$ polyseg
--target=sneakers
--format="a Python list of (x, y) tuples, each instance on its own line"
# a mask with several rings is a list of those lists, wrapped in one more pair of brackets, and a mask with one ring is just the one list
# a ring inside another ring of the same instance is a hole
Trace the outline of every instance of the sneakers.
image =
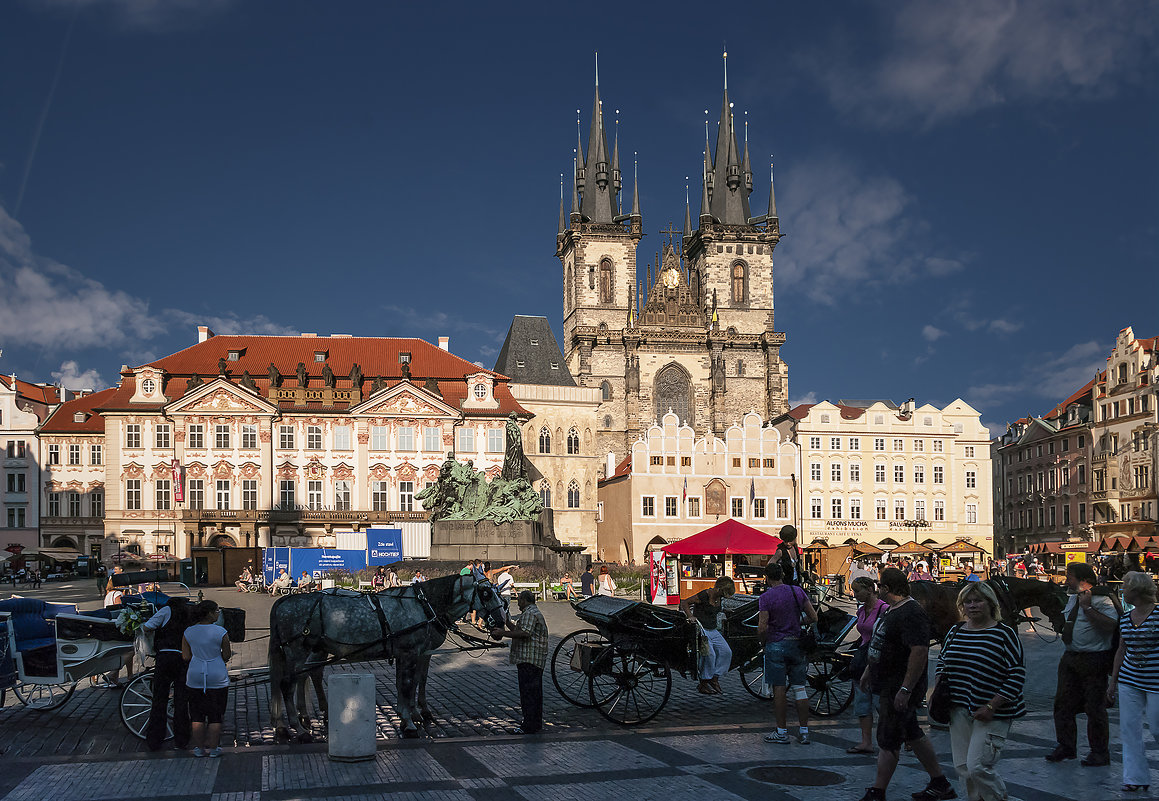
[(957, 793), (947, 779), (943, 776), (938, 779), (932, 779), (922, 791), (912, 794), (913, 801), (940, 801), (957, 798)]
[(885, 791), (875, 787), (869, 787), (859, 801), (885, 801)]
[(220, 758), (222, 754), (222, 747), (216, 747), (208, 752), (208, 757), (213, 758)]
[(787, 733), (776, 731), (774, 731), (767, 734), (763, 738), (765, 742), (779, 744), (787, 744), (790, 742)]
[(193, 757), (198, 758), (202, 758), (206, 756), (205, 751), (200, 747), (194, 747), (192, 750)]
[(809, 733), (805, 732), (799, 734), (798, 739), (799, 744), (804, 745), (811, 745), (811, 741)]

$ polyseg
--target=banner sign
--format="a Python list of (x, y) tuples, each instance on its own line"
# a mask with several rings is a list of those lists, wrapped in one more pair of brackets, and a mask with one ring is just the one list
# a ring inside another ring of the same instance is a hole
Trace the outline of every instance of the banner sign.
[(313, 579), (321, 579), (334, 570), (358, 571), (367, 567), (365, 552), (360, 550), (343, 550), (316, 548), (291, 548), (280, 547), (263, 549), (263, 572), (268, 584), (277, 578), (282, 569), (286, 569), (296, 583), (304, 570)]
[(402, 560), (402, 528), (375, 528), (367, 528), (368, 565), (373, 566), (388, 565)]
[(267, 584), (271, 583), (279, 576), (282, 569), (289, 571), (290, 563), (290, 548), (284, 547), (277, 548), (265, 548), (263, 554), (263, 574)]
[(179, 504), (184, 503), (184, 494), (183, 471), (178, 459), (171, 460), (171, 468), (173, 493), (174, 503)]

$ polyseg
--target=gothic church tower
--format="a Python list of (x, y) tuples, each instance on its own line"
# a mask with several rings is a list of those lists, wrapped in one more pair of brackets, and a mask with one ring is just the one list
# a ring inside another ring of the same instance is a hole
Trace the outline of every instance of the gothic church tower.
[(563, 344), (569, 369), (580, 385), (602, 388), (602, 400), (597, 417), (597, 450), (624, 459), (633, 442), (670, 410), (699, 435), (722, 435), (727, 427), (754, 409), (767, 420), (787, 411), (788, 370), (779, 353), (786, 336), (774, 330), (773, 251), (781, 236), (771, 180), (768, 213), (752, 218), (749, 203), (753, 180), (746, 133), (742, 152), (728, 95), (727, 70), (715, 151), (706, 136), (699, 226), (693, 230), (687, 200), (683, 234), (671, 230), (663, 245), (663, 255), (646, 267), (644, 285), (637, 287), (636, 249), (643, 232), (638, 189), (634, 186), (630, 214), (619, 214), (617, 198), (622, 188), (617, 137), (609, 154), (597, 79), (587, 147), (578, 143), (569, 215), (562, 198), (556, 249), (563, 268), (564, 306)]

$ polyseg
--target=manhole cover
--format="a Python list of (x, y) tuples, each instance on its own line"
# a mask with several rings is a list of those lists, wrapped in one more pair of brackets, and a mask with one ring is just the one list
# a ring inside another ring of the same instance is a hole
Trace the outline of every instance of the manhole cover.
[(746, 774), (754, 780), (770, 784), (801, 786), (821, 786), (839, 784), (845, 781), (845, 777), (837, 772), (806, 767), (792, 766), (759, 766), (747, 770)]

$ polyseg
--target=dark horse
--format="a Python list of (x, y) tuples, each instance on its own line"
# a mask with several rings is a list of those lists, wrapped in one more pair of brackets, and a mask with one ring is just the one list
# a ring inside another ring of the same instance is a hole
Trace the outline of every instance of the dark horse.
[[(996, 576), (985, 581), (994, 590), (1000, 605), (999, 616), (1001, 621), (1017, 629), (1019, 623), (1028, 621), (1022, 611), (1037, 606), (1047, 618), (1055, 632), (1061, 633), (1064, 624), (1063, 609), (1067, 601), (1067, 595), (1062, 586), (1049, 582), (1000, 576)], [(910, 581), (911, 594), (929, 614), (933, 625), (933, 635), (940, 643), (950, 628), (961, 619), (957, 605), (957, 596), (965, 582), (951, 583), (940, 583), (929, 581)]]
[[(396, 660), (397, 710), (401, 719), (403, 736), (418, 737), (418, 729), (414, 720), (416, 707), (425, 721), (434, 720), (426, 704), (426, 685), (432, 651), (442, 645), (449, 629), (471, 608), (486, 618), (493, 627), (503, 626), (504, 604), (490, 582), (477, 582), (470, 574), (443, 577), (401, 588), (392, 588), (371, 594), (342, 590), (330, 590), (280, 597), (271, 608), (269, 658), (271, 693), (271, 724), (278, 736), (289, 736), (291, 728), (298, 740), (309, 740), (309, 733), (302, 727), (297, 706), (305, 697), (305, 679), (313, 676), (316, 690), (320, 690), (319, 673), (325, 664), (341, 661), (360, 661), (389, 658)], [(283, 705), (288, 727), (283, 727)]]

